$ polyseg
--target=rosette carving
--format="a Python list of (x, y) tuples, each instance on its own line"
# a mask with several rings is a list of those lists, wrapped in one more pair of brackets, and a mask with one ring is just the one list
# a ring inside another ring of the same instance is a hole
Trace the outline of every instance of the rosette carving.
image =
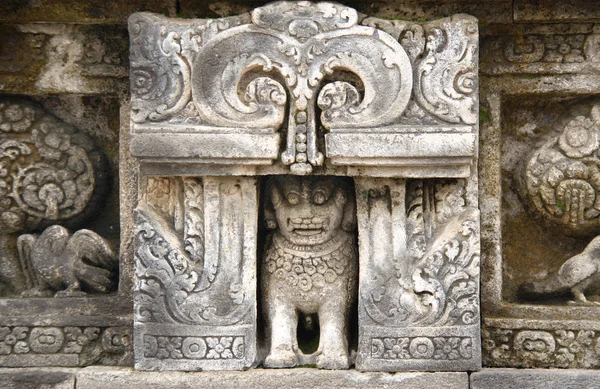
[(2, 100), (0, 104), (0, 224), (5, 232), (14, 232), (23, 231), (26, 227), (33, 228), (44, 221), (56, 221), (69, 219), (81, 213), (92, 199), (97, 184), (106, 185), (102, 176), (98, 182), (97, 169), (105, 170), (103, 157), (95, 148), (91, 140), (68, 125), (47, 114), (38, 107), (28, 102), (17, 100)]
[(558, 136), (553, 137), (534, 152), (527, 162), (524, 173), (524, 194), (533, 211), (550, 221), (566, 228), (573, 233), (585, 233), (596, 229), (600, 224), (600, 162), (598, 151), (600, 147), (600, 105), (595, 105), (588, 116), (578, 116), (567, 122)]

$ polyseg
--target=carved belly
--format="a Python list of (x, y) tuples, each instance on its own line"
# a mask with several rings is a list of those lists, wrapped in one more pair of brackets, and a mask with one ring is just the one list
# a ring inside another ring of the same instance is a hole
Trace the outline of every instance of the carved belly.
[(297, 290), (304, 292), (308, 292), (312, 290), (321, 290), (328, 285), (348, 282), (355, 272), (356, 264), (356, 255), (353, 244), (353, 237), (345, 233), (340, 233), (330, 241), (318, 246), (301, 246), (293, 245), (278, 235), (274, 236), (271, 245), (267, 248), (264, 258), (264, 275), (271, 284), (280, 284), (284, 283)]

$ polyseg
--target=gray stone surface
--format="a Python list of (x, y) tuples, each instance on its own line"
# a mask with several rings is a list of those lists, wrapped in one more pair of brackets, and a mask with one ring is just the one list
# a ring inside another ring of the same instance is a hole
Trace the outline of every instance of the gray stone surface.
[[(359, 370), (379, 370), (394, 371), (399, 369), (440, 370), (477, 370), (480, 366), (479, 313), (478, 296), (479, 274), (479, 224), (478, 211), (466, 203), (464, 197), (464, 182), (414, 181), (409, 185), (403, 180), (361, 178), (356, 181), (360, 251), (359, 308), (359, 345), (356, 365)], [(436, 212), (422, 207), (427, 202), (426, 193), (443, 200), (438, 202)]]
[[(116, 128), (111, 125), (110, 112), (114, 112), (116, 105), (111, 99), (76, 96), (37, 97), (38, 105), (29, 99), (1, 97), (0, 106), (0, 312), (0, 367), (38, 366), (80, 366), (95, 363), (124, 364), (131, 363), (131, 319), (127, 317), (132, 305), (117, 292), (119, 265), (115, 251), (118, 244), (118, 210), (113, 208), (99, 215), (93, 215), (116, 205), (118, 190), (111, 184), (115, 183), (118, 160), (116, 145), (98, 144), (99, 139), (116, 141)], [(109, 160), (114, 163), (112, 170)]]
[(18, 369), (0, 368), (0, 388), (7, 389), (75, 389), (75, 377), (76, 369), (44, 368), (22, 369)]
[(548, 370), (540, 369), (536, 370), (528, 369), (521, 370), (513, 369), (485, 369), (470, 375), (470, 388), (473, 389), (594, 389), (600, 387), (600, 372), (596, 371), (572, 369), (566, 370)]
[(137, 372), (130, 369), (122, 369), (105, 367), (91, 367), (80, 370), (77, 375), (77, 389), (119, 389), (133, 387), (142, 387), (150, 389), (190, 389), (194, 388), (213, 389), (260, 388), (265, 389), (284, 389), (291, 388), (322, 389), (328, 388), (353, 389), (365, 388), (374, 389), (380, 389), (398, 387), (405, 389), (468, 389), (468, 378), (467, 373), (399, 373), (395, 374), (377, 373), (363, 373), (355, 371), (329, 371), (305, 368), (273, 370), (256, 369), (242, 372), (203, 372), (199, 373), (151, 372)]
[[(269, 179), (266, 186), (265, 216), (267, 226), (272, 232), (267, 240), (262, 266), (262, 287), (269, 347), (269, 352), (264, 362), (264, 367), (292, 367), (300, 364), (316, 364), (318, 368), (333, 369), (348, 369), (351, 363), (349, 349), (349, 324), (351, 309), (356, 300), (358, 262), (357, 258), (354, 192), (350, 180), (336, 177), (303, 177), (286, 176)], [(298, 326), (319, 325), (319, 347), (312, 358), (305, 358), (298, 346)], [(308, 322), (299, 319), (299, 315), (304, 315)]]
[[(512, 64), (508, 66), (484, 67), (486, 73), (492, 69), (498, 77), (487, 77), (481, 127), (481, 162), (482, 246), (484, 250), (482, 254), (483, 340), (483, 364), (490, 367), (549, 367), (594, 368), (599, 366), (600, 358), (596, 346), (600, 332), (600, 309), (596, 306), (598, 283), (595, 273), (594, 235), (598, 234), (597, 217), (592, 196), (596, 199), (594, 178), (598, 161), (596, 142), (597, 131), (596, 99), (587, 98), (600, 84), (591, 56), (583, 49), (593, 32), (589, 26), (569, 26), (568, 31), (539, 25), (533, 53), (537, 55), (530, 58), (515, 56), (513, 37), (504, 37), (505, 45), (485, 54), (484, 63), (495, 57)], [(579, 31), (578, 41), (567, 41), (565, 33)], [(566, 71), (573, 75), (569, 83), (559, 81)], [(553, 42), (565, 42), (560, 55), (554, 48)], [(544, 71), (551, 75), (541, 76), (527, 76)]]
[(257, 229), (258, 209), (256, 179), (247, 177), (148, 177), (144, 183), (144, 197), (135, 212), (135, 231), (134, 348), (136, 355), (136, 368), (147, 370), (196, 370), (243, 369), (255, 365), (257, 357), (256, 334), (257, 319), (256, 304)]
[[(260, 240), (265, 242), (262, 305), (266, 308), (267, 334), (265, 366), (282, 367), (313, 363), (328, 370), (351, 366), (347, 317), (355, 297), (353, 253), (325, 253), (323, 263), (317, 263), (329, 242), (316, 239), (334, 233), (344, 238), (340, 201), (316, 187), (333, 179), (284, 179), (282, 200), (274, 202), (270, 186), (262, 197), (264, 213), (269, 212), (269, 195), (277, 222), (266, 229), (279, 227), (272, 241), (241, 215), (255, 217), (259, 207), (258, 179), (235, 178), (249, 170), (251, 175), (333, 175), (371, 176), (356, 181), (360, 250), (358, 370), (464, 370), (480, 368), (479, 303), (479, 217), (477, 212), (478, 26), (475, 17), (459, 15), (421, 24), (360, 17), (354, 9), (335, 3), (275, 2), (239, 16), (214, 20), (176, 19), (145, 13), (133, 14), (129, 20), (131, 43), (131, 153), (139, 159), (144, 176), (140, 178), (141, 199), (136, 218), (136, 249), (135, 328), (136, 367), (143, 369), (239, 369), (259, 364), (255, 326), (255, 255), (241, 252), (240, 245), (252, 251)], [(296, 332), (299, 320), (317, 320), (321, 337), (318, 349), (310, 356), (300, 352)], [(298, 254), (272, 252), (276, 245), (291, 246)], [(162, 178), (149, 172), (162, 170), (173, 173)], [(330, 259), (337, 277), (327, 273)]]

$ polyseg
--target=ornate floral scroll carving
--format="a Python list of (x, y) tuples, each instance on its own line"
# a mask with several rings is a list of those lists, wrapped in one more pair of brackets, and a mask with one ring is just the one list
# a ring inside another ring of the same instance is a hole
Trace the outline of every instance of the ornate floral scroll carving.
[(600, 159), (597, 152), (600, 147), (600, 105), (595, 105), (588, 116), (578, 116), (570, 120), (562, 127), (559, 135), (551, 138), (533, 153), (525, 166), (522, 194), (533, 211), (545, 219), (561, 226), (571, 233), (587, 233), (597, 230), (600, 224)]
[(54, 362), (60, 365), (60, 358), (71, 355), (79, 355), (81, 364), (91, 364), (102, 359), (123, 363), (128, 361), (131, 356), (131, 329), (126, 327), (96, 327), (90, 326), (86, 327), (72, 326), (61, 327), (53, 326), (9, 326), (0, 328), (0, 362), (5, 357), (17, 355), (24, 359), (37, 355), (56, 356)]
[(144, 355), (146, 358), (167, 359), (193, 359), (197, 360), (208, 359), (242, 359), (244, 356), (244, 350), (245, 338), (242, 336), (200, 336), (188, 337), (160, 336), (144, 335)]
[(476, 124), (478, 119), (477, 92), (477, 84), (478, 28), (475, 20), (459, 17), (444, 19), (424, 26), (427, 38), (423, 57), (415, 62), (415, 86), (414, 90), (416, 101), (427, 111), (443, 121), (453, 123)]
[[(178, 232), (175, 226), (176, 222), (168, 219), (145, 204), (136, 210), (135, 220), (136, 226), (136, 280), (134, 301), (136, 320), (142, 322), (226, 325), (238, 324), (242, 322), (250, 309), (252, 302), (245, 298), (239, 283), (231, 280), (225, 274), (218, 278), (220, 258), (207, 258), (204, 252), (204, 231), (202, 214), (204, 206), (202, 182), (188, 177), (176, 185), (177, 178), (164, 179), (151, 178), (155, 182), (162, 182), (164, 187), (175, 199), (184, 198), (181, 212), (183, 216), (182, 229)], [(225, 296), (217, 301), (209, 297), (215, 289), (224, 290)], [(170, 192), (169, 186), (179, 188), (183, 193)]]
[(590, 40), (593, 35), (586, 36), (585, 34), (573, 34), (561, 35), (557, 34), (539, 35), (531, 35), (513, 37), (498, 39), (495, 45), (501, 47), (506, 61), (513, 63), (533, 63), (537, 62), (556, 63), (578, 63), (590, 60), (592, 56), (584, 52), (584, 45)]
[(438, 337), (429, 337), (395, 338), (391, 337), (385, 338), (371, 338), (372, 352), (371, 357), (377, 359), (424, 359), (445, 360), (472, 359), (472, 340), (470, 337), (442, 336)]
[[(317, 103), (322, 110), (321, 121), (324, 127), (366, 127), (389, 124), (401, 116), (408, 103), (412, 87), (412, 68), (406, 52), (398, 42), (388, 35), (369, 27), (357, 25), (356, 10), (333, 3), (281, 2), (253, 10), (251, 23), (239, 26), (230, 25), (228, 20), (215, 21), (216, 25), (225, 24), (222, 28), (209, 30), (209, 25), (199, 21), (183, 30), (159, 17), (139, 14), (130, 19), (132, 42), (132, 106), (134, 122), (162, 121), (175, 116), (192, 101), (202, 122), (223, 127), (242, 127), (279, 129), (285, 120), (285, 104), (289, 100), (291, 105), (287, 126), (287, 143), (280, 159), (296, 173), (305, 175), (323, 163), (324, 155), (316, 146), (317, 120), (315, 110)], [(327, 81), (344, 72), (353, 73), (360, 81), (360, 94), (356, 85), (343, 81), (333, 87), (327, 87)], [(164, 25), (159, 31), (155, 24)]]
[(534, 368), (554, 367), (569, 368), (597, 368), (600, 364), (600, 345), (599, 332), (595, 330), (569, 328), (558, 330), (549, 329), (539, 330), (529, 330), (506, 328), (486, 327), (483, 331), (483, 357), (487, 366), (500, 367), (504, 366)]
[[(287, 146), (281, 157), (284, 164), (292, 164), (295, 173), (307, 173), (323, 162), (323, 154), (316, 149), (316, 121), (314, 107), (318, 99), (322, 110), (321, 122), (327, 128), (338, 126), (359, 127), (390, 123), (401, 114), (408, 102), (412, 83), (410, 63), (402, 47), (390, 37), (371, 28), (356, 26), (357, 15), (353, 9), (328, 3), (316, 5), (305, 3), (280, 3), (256, 9), (252, 14), (253, 25), (237, 27), (217, 36), (201, 48), (199, 59), (194, 63), (193, 78), (195, 87), (193, 94), (200, 113), (207, 121), (226, 126), (280, 127), (284, 119), (283, 97), (286, 89), (291, 102)], [(245, 80), (266, 78), (272, 80), (267, 87), (275, 89), (275, 95), (263, 104), (239, 100), (237, 91), (241, 84), (254, 85)], [(365, 88), (359, 104), (355, 87), (347, 83), (343, 87), (323, 90), (330, 96), (318, 98), (318, 90), (325, 77), (342, 70), (357, 74)], [(216, 52), (230, 54), (231, 58), (221, 57), (220, 63), (210, 63)], [(379, 53), (380, 62), (372, 62), (373, 52)], [(238, 53), (240, 47), (245, 47), (252, 55)], [(355, 97), (349, 105), (346, 93), (350, 93)], [(342, 103), (327, 104), (332, 98)], [(351, 41), (353, 52), (347, 51)]]
[(478, 210), (465, 207), (464, 189), (460, 183), (440, 183), (433, 185), (418, 182), (412, 184), (407, 196), (408, 211), (407, 218), (407, 257), (408, 267), (398, 265), (395, 274), (377, 273), (370, 296), (363, 296), (366, 312), (373, 321), (378, 324), (399, 327), (414, 325), (432, 326), (467, 325), (477, 324), (479, 317), (478, 293), (479, 267), (479, 247)]

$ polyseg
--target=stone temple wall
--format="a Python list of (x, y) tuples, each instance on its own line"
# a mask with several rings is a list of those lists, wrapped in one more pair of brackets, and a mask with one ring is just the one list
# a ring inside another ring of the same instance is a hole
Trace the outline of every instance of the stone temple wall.
[(309, 2), (150, 0), (3, 0), (0, 4), (0, 388), (256, 387), (359, 388), (600, 388), (600, 73), (600, 4), (594, 0), (424, 0)]

